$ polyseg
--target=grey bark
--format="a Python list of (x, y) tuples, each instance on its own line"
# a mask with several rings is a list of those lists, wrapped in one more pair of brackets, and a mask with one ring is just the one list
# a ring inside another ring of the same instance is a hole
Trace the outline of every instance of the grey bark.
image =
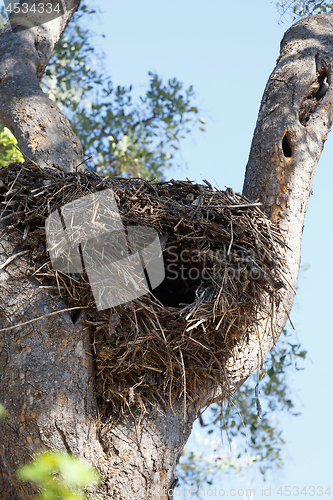
[[(85, 329), (82, 320), (73, 325), (69, 311), (62, 313), (0, 335), (0, 363), (1, 369), (0, 398), (10, 415), (0, 434), (0, 499), (31, 499), (32, 487), (18, 483), (14, 476), (15, 468), (29, 458), (33, 452), (42, 448), (62, 448), (86, 459), (98, 468), (104, 477), (99, 494), (100, 499), (166, 499), (174, 478), (174, 469), (190, 431), (198, 408), (215, 399), (224, 397), (226, 391), (233, 393), (257, 367), (279, 337), (292, 305), (294, 293), (291, 288), (284, 293), (283, 302), (275, 312), (272, 324), (264, 321), (259, 331), (249, 332), (251, 341), (246, 345), (238, 346), (227, 364), (228, 381), (223, 389), (209, 386), (196, 406), (188, 405), (186, 419), (180, 406), (165, 412), (157, 409), (140, 417), (133, 405), (131, 418), (119, 417), (119, 421), (109, 428), (98, 428), (98, 411), (93, 392), (93, 368), (90, 353), (89, 331)], [(279, 223), (291, 251), (287, 251), (288, 281), (295, 287), (299, 267), (301, 236), (315, 168), (332, 124), (332, 73), (333, 47), (332, 32), (333, 14), (313, 16), (299, 22), (287, 31), (281, 45), (281, 54), (265, 90), (255, 131), (245, 178), (244, 195), (261, 200), (268, 215)], [(35, 160), (53, 163), (50, 138), (59, 146), (68, 132), (66, 121), (56, 132), (52, 121), (45, 123), (45, 136), (34, 150), (37, 123), (43, 118), (38, 108), (31, 118), (24, 116), (19, 125), (11, 123), (24, 107), (15, 78), (15, 67), (20, 82), (19, 67), (27, 64), (20, 55), (11, 64), (0, 39), (0, 72), (9, 67), (4, 79), (14, 84), (20, 104), (3, 101), (16, 95), (1, 87), (0, 106), (0, 119), (9, 125), (27, 154), (36, 153)], [(10, 325), (66, 308), (64, 303), (55, 300), (24, 275), (24, 256), (20, 256), (0, 271), (1, 304), (1, 325)], [(25, 42), (31, 53), (29, 71), (39, 77), (42, 71), (38, 66), (33, 34), (27, 35), (19, 47)], [(3, 232), (0, 236), (0, 266), (15, 251)], [(68, 169), (81, 158), (78, 150), (68, 158)], [(39, 92), (27, 94), (23, 93), (33, 107), (34, 98), (43, 100)], [(4, 31), (5, 43), (9, 43), (10, 37), (7, 27)], [(44, 67), (51, 54), (42, 56)], [(55, 29), (54, 42), (60, 34), (60, 28)], [(54, 110), (56, 123), (60, 112)]]
[[(250, 198), (257, 198), (261, 201), (268, 216), (278, 222), (287, 244), (291, 250), (286, 252), (286, 260), (288, 269), (287, 278), (294, 288), (296, 287), (301, 255), (301, 241), (305, 216), (312, 189), (313, 176), (333, 121), (333, 14), (319, 14), (303, 19), (292, 26), (285, 34), (281, 43), (280, 54), (276, 66), (269, 79), (265, 89), (253, 138), (244, 182), (243, 193)], [(260, 361), (275, 343), (285, 324), (293, 303), (294, 293), (290, 287), (284, 294), (283, 301), (275, 314), (274, 331), (263, 328), (260, 333), (261, 341), (261, 350), (258, 354)], [(258, 364), (254, 351), (243, 353), (247, 361), (243, 369), (246, 378), (253, 367)]]
[[(20, 498), (25, 499), (31, 498), (32, 489), (17, 482), (14, 475), (16, 467), (29, 460), (34, 452), (45, 448), (66, 450), (77, 456), (83, 457), (99, 469), (104, 478), (99, 498), (125, 499), (132, 498), (167, 498), (166, 493), (173, 480), (174, 469), (190, 432), (195, 415), (194, 409), (190, 410), (187, 421), (183, 419), (183, 409), (175, 407), (175, 413), (158, 411), (142, 418), (133, 408), (133, 417), (121, 419), (115, 424), (101, 428), (98, 424), (98, 412), (93, 392), (93, 365), (90, 353), (90, 338), (81, 319), (74, 326), (69, 311), (8, 332), (1, 339), (0, 363), (1, 369), (0, 398), (9, 413), (9, 419), (0, 424), (2, 428), (0, 439), (0, 500)], [(43, 292), (28, 279), (24, 279), (25, 262), (23, 256), (0, 272), (0, 283), (1, 293), (0, 308), (2, 323), (16, 324), (34, 317), (40, 317), (52, 311), (66, 309), (66, 304)], [(14, 250), (2, 234), (0, 242), (1, 255), (14, 255)]]
[[(13, 32), (8, 21), (2, 29), (0, 36), (0, 121), (14, 134), (23, 153), (41, 166), (51, 166), (55, 165), (68, 169), (73, 169), (82, 159), (82, 147), (79, 140), (72, 130), (68, 121), (53, 101), (48, 98), (41, 89), (39, 83), (50, 60), (55, 45), (70, 19), (80, 4), (80, 0), (66, 0), (67, 9), (64, 15), (44, 24), (23, 31)], [(59, 0), (52, 0), (53, 5)]]

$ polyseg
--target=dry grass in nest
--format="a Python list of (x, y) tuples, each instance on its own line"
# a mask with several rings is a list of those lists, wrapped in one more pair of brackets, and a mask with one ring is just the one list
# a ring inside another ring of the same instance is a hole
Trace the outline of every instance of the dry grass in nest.
[[(224, 385), (224, 362), (237, 343), (247, 342), (250, 331), (279, 299), (279, 291), (284, 285), (283, 274), (285, 246), (277, 229), (259, 208), (260, 203), (254, 203), (229, 189), (222, 191), (212, 187), (208, 182), (201, 186), (188, 181), (174, 181), (153, 183), (138, 179), (105, 178), (92, 173), (68, 173), (55, 169), (41, 169), (29, 163), (9, 165), (0, 169), (0, 220), (5, 218), (9, 224), (8, 229), (19, 235), (20, 249), (30, 251), (31, 271), (43, 287), (66, 299), (69, 306), (90, 306), (86, 311), (86, 322), (92, 329), (92, 349), (96, 365), (96, 391), (100, 402), (105, 411), (118, 410), (120, 406), (136, 403), (143, 408), (150, 402), (170, 406), (175, 398), (197, 398), (208, 380)], [(45, 221), (51, 212), (76, 199), (112, 187), (125, 226), (130, 225), (149, 226), (158, 232), (163, 249), (166, 277), (162, 284), (151, 293), (124, 305), (97, 312), (86, 275), (67, 275), (54, 270), (46, 250)]]

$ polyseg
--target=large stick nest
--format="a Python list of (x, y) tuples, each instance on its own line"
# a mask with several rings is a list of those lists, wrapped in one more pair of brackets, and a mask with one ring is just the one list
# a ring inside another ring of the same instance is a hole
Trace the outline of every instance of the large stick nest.
[[(21, 250), (28, 250), (29, 271), (46, 291), (64, 297), (69, 307), (78, 306), (86, 307), (86, 322), (92, 330), (92, 351), (96, 363), (95, 387), (101, 406), (107, 411), (136, 402), (144, 409), (148, 402), (172, 406), (173, 399), (184, 397), (191, 399), (198, 397), (209, 380), (225, 387), (225, 361), (236, 346), (248, 341), (249, 335), (263, 318), (272, 315), (280, 296), (280, 289), (284, 286), (284, 253), (286, 248), (277, 227), (260, 211), (260, 203), (251, 201), (229, 189), (222, 191), (211, 186), (206, 180), (203, 186), (186, 180), (154, 183), (139, 179), (105, 178), (92, 173), (66, 173), (58, 169), (41, 169), (29, 163), (9, 165), (0, 169), (0, 220), (6, 219), (8, 235), (15, 238)], [(145, 226), (156, 229), (160, 237), (166, 273), (164, 281), (153, 292), (122, 305), (98, 313), (86, 273), (68, 275), (53, 269), (46, 247), (45, 220), (54, 211), (83, 196), (110, 188), (113, 190), (124, 226)]]

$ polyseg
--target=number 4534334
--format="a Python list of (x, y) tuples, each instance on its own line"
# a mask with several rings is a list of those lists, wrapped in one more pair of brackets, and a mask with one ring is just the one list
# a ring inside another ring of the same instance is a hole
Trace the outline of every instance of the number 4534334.
[(321, 486), (313, 487), (315, 486), (304, 487), (292, 486), (282, 486), (277, 490), (277, 494), (283, 496), (301, 496), (299, 495), (308, 496), (322, 496), (326, 495), (330, 496), (331, 492), (330, 487), (325, 488)]
[(40, 13), (40, 14), (44, 13), (48, 14), (55, 13), (61, 14), (61, 10), (60, 3), (54, 5), (50, 2), (46, 3), (38, 2), (40, 3), (33, 3), (29, 5), (28, 3), (20, 3), (16, 2), (14, 3), (10, 3), (6, 6), (6, 10), (8, 14), (17, 13), (25, 14), (30, 13)]

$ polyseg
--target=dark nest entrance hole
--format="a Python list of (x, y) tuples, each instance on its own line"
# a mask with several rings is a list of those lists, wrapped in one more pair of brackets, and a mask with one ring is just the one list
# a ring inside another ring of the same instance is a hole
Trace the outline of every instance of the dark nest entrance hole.
[[(198, 268), (192, 266), (190, 260), (182, 262), (180, 265), (176, 264), (166, 251), (164, 259), (165, 271), (165, 279), (159, 286), (152, 291), (153, 295), (166, 307), (180, 307), (184, 305), (193, 303), (196, 298), (196, 292), (202, 281), (200, 277), (200, 272)], [(174, 254), (178, 256), (182, 254), (179, 252)]]

